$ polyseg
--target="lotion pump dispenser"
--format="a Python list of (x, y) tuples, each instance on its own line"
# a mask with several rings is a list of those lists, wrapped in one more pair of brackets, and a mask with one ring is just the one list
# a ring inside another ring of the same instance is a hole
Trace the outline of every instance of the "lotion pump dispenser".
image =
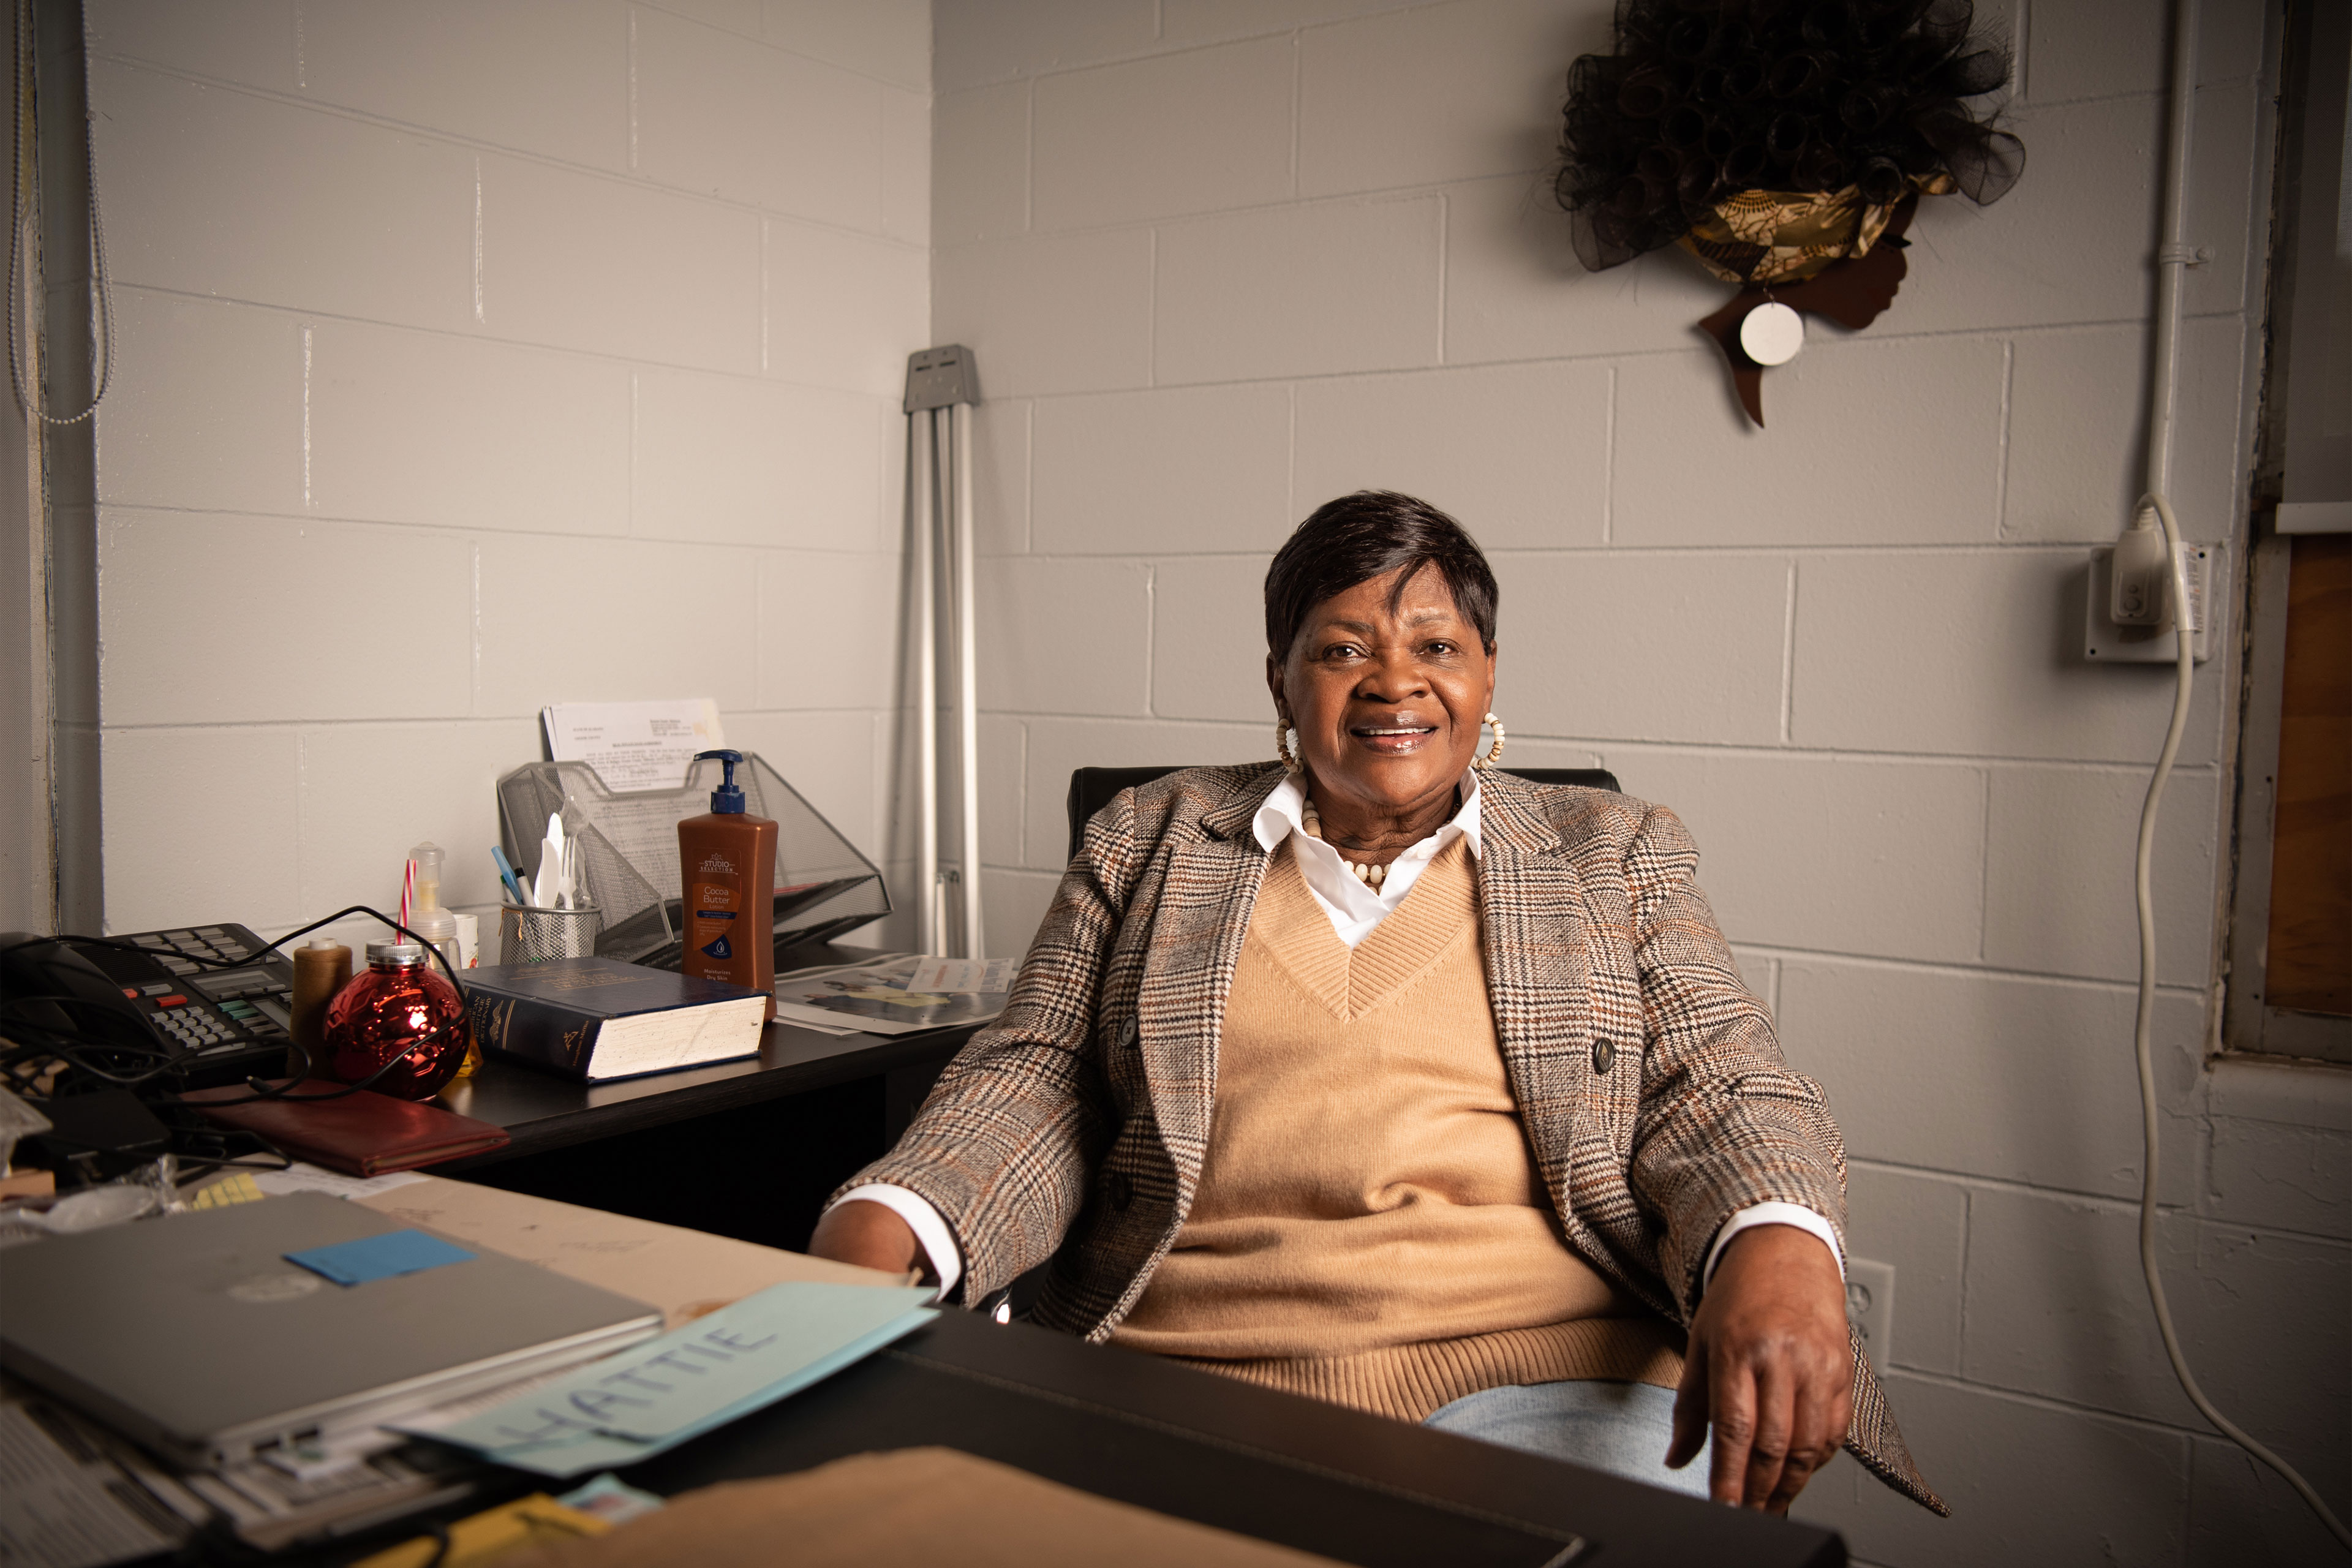
[(683, 973), (768, 993), (767, 1019), (775, 1017), (772, 924), (778, 823), (747, 813), (745, 793), (735, 781), (735, 770), (744, 760), (739, 751), (720, 750), (698, 753), (696, 761), (719, 760), (724, 778), (712, 795), (709, 814), (680, 820), (677, 826), (682, 879), (684, 939)]

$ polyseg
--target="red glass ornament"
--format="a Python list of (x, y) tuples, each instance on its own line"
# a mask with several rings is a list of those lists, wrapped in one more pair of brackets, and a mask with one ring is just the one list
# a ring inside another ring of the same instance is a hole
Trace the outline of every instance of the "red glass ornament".
[(337, 993), (326, 1010), (323, 1035), (332, 1073), (344, 1083), (359, 1083), (396, 1058), (406, 1058), (369, 1086), (373, 1092), (417, 1101), (430, 1098), (453, 1078), (465, 1060), (470, 1038), (467, 1010), (455, 986), (426, 965), (421, 943), (372, 942), (367, 948), (369, 967)]

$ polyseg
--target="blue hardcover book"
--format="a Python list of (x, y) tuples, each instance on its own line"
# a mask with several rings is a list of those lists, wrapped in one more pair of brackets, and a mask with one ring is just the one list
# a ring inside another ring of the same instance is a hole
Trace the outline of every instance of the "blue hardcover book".
[(595, 956), (459, 972), (476, 1041), (485, 1052), (584, 1081), (601, 1081), (694, 1067), (757, 1055), (769, 997), (761, 992)]

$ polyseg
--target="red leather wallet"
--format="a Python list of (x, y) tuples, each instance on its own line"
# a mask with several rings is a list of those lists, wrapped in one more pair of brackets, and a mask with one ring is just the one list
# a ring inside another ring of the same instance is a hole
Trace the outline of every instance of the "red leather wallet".
[(213, 1122), (258, 1135), (291, 1157), (351, 1174), (371, 1176), (416, 1168), (505, 1146), (511, 1139), (503, 1128), (434, 1106), (362, 1091), (333, 1099), (306, 1099), (344, 1088), (330, 1080), (312, 1079), (294, 1087), (292, 1099), (254, 1100), (241, 1085), (193, 1091), (181, 1098)]

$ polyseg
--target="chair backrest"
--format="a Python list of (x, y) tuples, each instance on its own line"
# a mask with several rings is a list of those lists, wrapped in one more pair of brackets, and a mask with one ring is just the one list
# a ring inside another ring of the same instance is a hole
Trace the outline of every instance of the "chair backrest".
[[(1076, 858), (1086, 824), (1121, 790), (1138, 786), (1180, 770), (1179, 765), (1131, 767), (1082, 767), (1073, 770), (1068, 792), (1069, 859)], [(1528, 782), (1544, 784), (1567, 784), (1618, 792), (1621, 787), (1613, 773), (1604, 769), (1527, 768), (1505, 770)]]

